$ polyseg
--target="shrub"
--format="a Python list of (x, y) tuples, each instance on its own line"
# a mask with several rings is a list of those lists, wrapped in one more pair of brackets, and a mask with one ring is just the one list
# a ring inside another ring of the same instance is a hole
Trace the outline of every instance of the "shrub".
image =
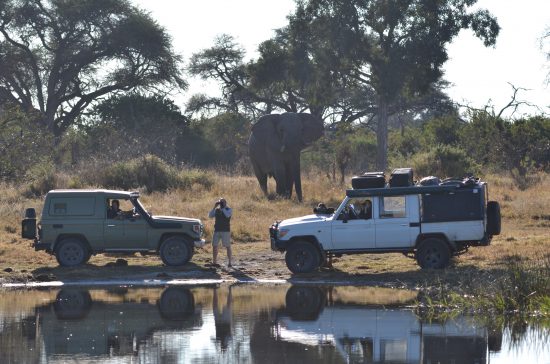
[(148, 193), (157, 191), (162, 192), (172, 188), (189, 188), (195, 184), (201, 185), (209, 189), (213, 183), (213, 178), (206, 172), (200, 170), (194, 169), (179, 172), (175, 167), (171, 166), (161, 159), (152, 155), (146, 155), (146, 156), (128, 161), (116, 163), (105, 169), (99, 182), (102, 185), (111, 188), (118, 188), (127, 190), (141, 187), (145, 187)]
[(26, 174), (26, 177), (30, 182), (25, 192), (26, 195), (30, 197), (42, 196), (52, 189), (56, 188), (58, 180), (57, 178), (55, 166), (50, 162), (39, 162), (29, 169)]
[(447, 145), (438, 145), (428, 151), (416, 154), (412, 158), (411, 163), (417, 175), (422, 176), (434, 175), (442, 177), (461, 177), (468, 173), (480, 173), (480, 168), (468, 154), (460, 148)]

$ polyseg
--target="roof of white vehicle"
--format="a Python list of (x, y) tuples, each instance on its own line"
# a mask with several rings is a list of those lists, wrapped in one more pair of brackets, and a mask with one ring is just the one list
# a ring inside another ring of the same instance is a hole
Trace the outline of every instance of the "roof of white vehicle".
[(481, 187), (486, 182), (480, 182), (480, 183), (472, 186), (462, 187), (457, 185), (435, 186), (420, 186), (398, 187), (373, 188), (367, 189), (350, 189), (346, 190), (346, 196), (351, 197), (385, 196), (413, 195), (445, 193), (460, 191), (472, 191)]

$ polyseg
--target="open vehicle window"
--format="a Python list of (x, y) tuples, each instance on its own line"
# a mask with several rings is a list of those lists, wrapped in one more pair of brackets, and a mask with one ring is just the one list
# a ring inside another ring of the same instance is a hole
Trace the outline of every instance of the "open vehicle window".
[(344, 209), (343, 209), (338, 217), (338, 220), (368, 219), (372, 218), (372, 202), (370, 199), (362, 198), (351, 198), (347, 203)]
[[(137, 217), (134, 210), (134, 206), (130, 200), (131, 199), (107, 199), (106, 203), (107, 209), (107, 219), (121, 219), (128, 218)], [(118, 201), (119, 205), (119, 212), (115, 214), (113, 211), (110, 211), (112, 204), (114, 200)]]

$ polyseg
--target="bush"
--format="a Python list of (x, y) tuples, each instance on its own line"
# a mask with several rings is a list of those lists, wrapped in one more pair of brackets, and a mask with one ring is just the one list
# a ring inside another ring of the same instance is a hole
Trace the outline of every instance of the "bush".
[(39, 162), (27, 171), (26, 177), (30, 182), (25, 193), (27, 195), (30, 197), (35, 197), (45, 195), (47, 192), (56, 188), (58, 183), (55, 166), (50, 162)]
[(412, 157), (411, 163), (415, 171), (418, 176), (426, 176), (433, 175), (443, 177), (461, 177), (468, 173), (480, 173), (480, 168), (468, 154), (460, 148), (447, 145), (438, 145), (428, 151), (416, 154)]
[(162, 192), (172, 188), (190, 188), (193, 184), (198, 184), (208, 188), (212, 187), (213, 179), (209, 174), (203, 171), (196, 169), (180, 172), (176, 168), (171, 166), (161, 159), (152, 155), (146, 155), (146, 156), (128, 161), (116, 163), (106, 169), (101, 177), (100, 184), (110, 188), (118, 188), (126, 190), (144, 187), (148, 193), (158, 191)]

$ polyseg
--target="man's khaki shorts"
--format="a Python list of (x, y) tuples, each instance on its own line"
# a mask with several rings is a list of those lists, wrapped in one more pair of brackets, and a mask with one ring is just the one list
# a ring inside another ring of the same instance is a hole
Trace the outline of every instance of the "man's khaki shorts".
[(216, 247), (219, 246), (219, 242), (221, 239), (223, 247), (230, 247), (231, 243), (231, 233), (222, 231), (223, 232), (214, 232), (212, 240), (212, 245)]

